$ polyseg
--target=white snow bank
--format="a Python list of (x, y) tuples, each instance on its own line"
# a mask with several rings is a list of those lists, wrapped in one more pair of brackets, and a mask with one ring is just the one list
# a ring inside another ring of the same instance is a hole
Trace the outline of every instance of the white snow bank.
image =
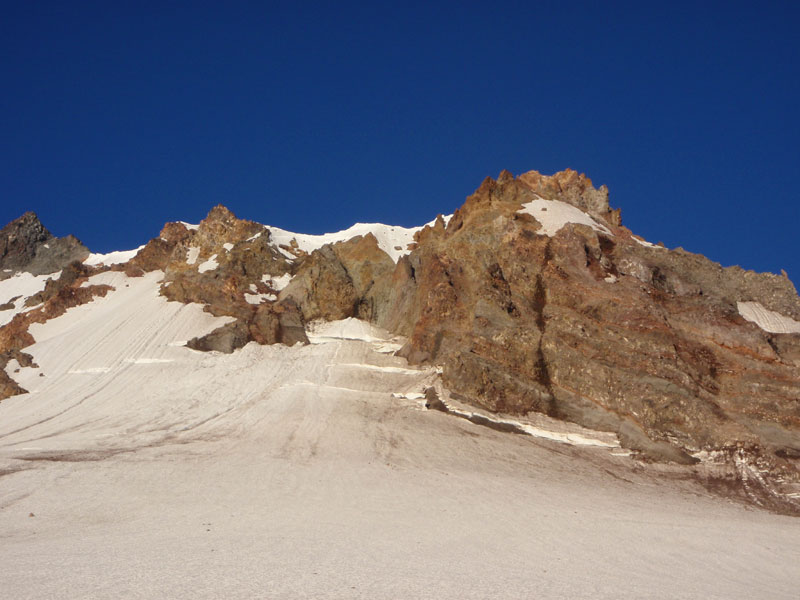
[[(414, 234), (427, 225), (433, 225), (436, 221), (432, 221), (423, 226), (408, 228), (377, 223), (358, 223), (347, 229), (338, 232), (315, 235), (294, 233), (275, 227), (269, 227), (272, 241), (277, 245), (290, 246), (292, 239), (296, 240), (298, 248), (308, 253), (320, 248), (324, 245), (348, 240), (358, 236), (364, 236), (371, 233), (376, 237), (379, 247), (391, 257), (393, 261), (397, 262), (399, 258), (409, 253), (408, 245), (414, 242)], [(444, 216), (445, 223), (449, 222), (452, 215)]]
[(737, 302), (737, 307), (740, 314), (743, 318), (754, 323), (764, 330), (771, 333), (800, 333), (800, 322), (774, 311), (768, 310), (764, 306), (757, 302)]
[(569, 223), (581, 224), (586, 225), (599, 232), (609, 235), (613, 235), (610, 230), (592, 217), (575, 206), (564, 202), (539, 198), (524, 205), (518, 212), (531, 215), (543, 225), (539, 232), (552, 237), (563, 227)]
[(134, 249), (125, 251), (113, 251), (105, 254), (91, 253), (88, 258), (83, 263), (90, 266), (103, 265), (109, 266), (109, 265), (125, 263), (134, 258), (139, 251), (144, 248), (144, 244)]
[(214, 270), (220, 265), (216, 260), (218, 254), (213, 254), (208, 260), (199, 265), (198, 270), (201, 274), (208, 271)]
[(180, 221), (177, 222), (183, 225), (188, 229), (191, 230), (196, 230), (200, 227), (199, 226), (198, 224), (191, 224), (186, 222)]

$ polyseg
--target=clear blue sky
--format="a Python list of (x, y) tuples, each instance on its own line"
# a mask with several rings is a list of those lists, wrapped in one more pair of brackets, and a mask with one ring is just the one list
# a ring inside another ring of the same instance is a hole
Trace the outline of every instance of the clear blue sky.
[(517, 174), (532, 169), (547, 173), (571, 167), (610, 187), (612, 205), (623, 209), (623, 223), (645, 238), (702, 253), (723, 264), (776, 272), (784, 268), (800, 284), (800, 204), (795, 186), (800, 162), (800, 3), (796, 2), (550, 2), (422, 3), (110, 2), (3, 2), (0, 23), (0, 220), (4, 223), (32, 209), (57, 236), (73, 232), (95, 251), (132, 248), (155, 236), (166, 220), (198, 221), (218, 202), (243, 217), (310, 234), (341, 229), (359, 220), (414, 226), (457, 208), (485, 177), (506, 168)]

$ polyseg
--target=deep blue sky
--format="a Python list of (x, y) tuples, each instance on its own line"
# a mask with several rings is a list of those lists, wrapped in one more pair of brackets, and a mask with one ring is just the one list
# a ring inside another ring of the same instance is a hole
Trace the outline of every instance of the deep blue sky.
[(3, 2), (0, 26), (0, 221), (4, 223), (32, 209), (57, 236), (73, 232), (95, 251), (131, 248), (155, 236), (166, 220), (199, 221), (215, 203), (224, 203), (240, 216), (309, 234), (341, 229), (361, 220), (413, 226), (458, 207), (486, 175), (535, 169), (548, 174), (571, 166), (610, 188), (612, 205), (623, 209), (623, 223), (645, 238), (703, 253), (722, 264), (776, 272), (783, 268), (800, 283), (800, 194), (796, 186), (800, 161), (800, 55), (798, 2), (624, 2), (530, 2), (372, 3), (157, 2)]

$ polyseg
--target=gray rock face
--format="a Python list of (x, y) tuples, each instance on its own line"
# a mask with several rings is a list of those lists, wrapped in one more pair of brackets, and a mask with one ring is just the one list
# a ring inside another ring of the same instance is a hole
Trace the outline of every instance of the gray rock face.
[(38, 275), (54, 273), (72, 262), (85, 260), (90, 252), (78, 239), (71, 235), (63, 238), (55, 238), (42, 224), (34, 213), (28, 212), (5, 226), (0, 232), (0, 279), (4, 279), (16, 272), (23, 271)]

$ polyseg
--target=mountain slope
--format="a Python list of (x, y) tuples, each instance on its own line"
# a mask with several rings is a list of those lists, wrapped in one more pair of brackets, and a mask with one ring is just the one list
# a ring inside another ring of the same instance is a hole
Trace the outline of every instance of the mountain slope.
[(654, 246), (634, 236), (608, 204), (608, 192), (572, 170), (546, 177), (535, 172), (486, 180), (454, 215), (411, 229), (364, 223), (334, 234), (306, 237), (238, 218), (219, 205), (198, 225), (169, 222), (155, 239), (132, 252), (55, 254), (46, 276), (35, 258), (51, 242), (34, 216), (2, 231), (33, 231), (6, 236), (19, 259), (0, 282), (0, 530), (3, 534), (1, 587), (20, 595), (73, 597), (89, 577), (104, 596), (231, 596), (398, 597), (577, 596), (620, 597), (794, 597), (798, 551), (796, 519), (749, 509), (741, 502), (791, 516), (800, 512), (800, 299), (788, 278), (722, 267), (696, 254)]
[(721, 502), (674, 467), (637, 463), (613, 444), (585, 445), (580, 440), (609, 438), (544, 418), (536, 421), (539, 436), (509, 435), (425, 408), (423, 391), (434, 385), (447, 398), (436, 369), (414, 367), (392, 354), (405, 341), (355, 319), (308, 326), (309, 345), (248, 345), (230, 354), (202, 353), (183, 345), (224, 322), (193, 305), (169, 302), (159, 294), (159, 271), (138, 278), (110, 271), (90, 277), (88, 285), (112, 285), (115, 290), (30, 329), (37, 342), (26, 349), (38, 364), (14, 373), (31, 391), (0, 403), (0, 551), (2, 588), (14, 597), (224, 597), (414, 598), (557, 597), (750, 598), (754, 593), (790, 599), (796, 591), (795, 561), (800, 550), (797, 520)]

